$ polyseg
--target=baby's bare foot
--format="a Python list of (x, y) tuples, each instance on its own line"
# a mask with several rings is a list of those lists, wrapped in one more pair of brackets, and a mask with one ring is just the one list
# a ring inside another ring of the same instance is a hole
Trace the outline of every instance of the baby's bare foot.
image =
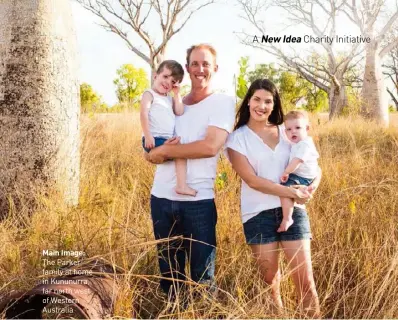
[(196, 190), (191, 188), (187, 185), (183, 186), (178, 186), (175, 188), (175, 192), (178, 194), (185, 195), (189, 195), (195, 197), (197, 193), (197, 191)]
[(293, 223), (294, 222), (292, 218), (286, 218), (288, 219), (283, 219), (277, 231), (278, 232), (284, 232), (288, 230), (288, 229)]

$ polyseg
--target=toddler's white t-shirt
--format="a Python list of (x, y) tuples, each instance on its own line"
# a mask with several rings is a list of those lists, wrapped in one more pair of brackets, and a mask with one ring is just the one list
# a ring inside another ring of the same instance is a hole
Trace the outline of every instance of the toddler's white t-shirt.
[(148, 115), (149, 121), (149, 130), (153, 137), (160, 137), (169, 138), (173, 137), (174, 133), (175, 125), (175, 116), (172, 105), (172, 97), (168, 95), (161, 95), (152, 90), (153, 89), (148, 89), (144, 92), (150, 92), (153, 98), (153, 100), (150, 106)]
[(293, 173), (301, 177), (310, 179), (314, 179), (319, 173), (319, 168), (317, 159), (319, 158), (319, 154), (316, 149), (315, 145), (312, 138), (309, 136), (297, 143), (292, 145), (289, 162), (294, 158), (298, 158), (304, 161)]

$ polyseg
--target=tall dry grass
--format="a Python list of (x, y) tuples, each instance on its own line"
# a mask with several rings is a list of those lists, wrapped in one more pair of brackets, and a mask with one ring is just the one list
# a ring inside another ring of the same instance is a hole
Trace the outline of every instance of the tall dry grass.
[[(184, 310), (178, 304), (170, 306), (159, 292), (156, 251), (149, 211), (149, 197), (154, 167), (143, 160), (140, 139), (139, 119), (137, 114), (111, 114), (82, 119), (81, 138), (81, 193), (79, 207), (65, 208), (56, 196), (42, 198), (39, 210), (30, 218), (15, 212), (0, 224), (0, 289), (4, 292), (14, 289), (26, 289), (31, 287), (42, 273), (41, 251), (45, 249), (84, 250), (89, 257), (100, 256), (125, 270), (115, 310), (116, 317), (157, 318), (263, 318), (272, 317), (267, 289), (250, 258), (250, 249), (245, 245), (239, 210), (239, 181), (224, 158), (219, 162), (219, 173), (226, 172), (226, 179), (218, 179), (216, 185), (216, 199), (219, 216), (217, 228), (218, 249), (216, 267), (216, 279), (220, 290), (216, 299), (205, 294), (197, 296)], [(308, 208), (313, 232), (312, 248), (314, 271), (321, 304), (322, 316), (329, 318), (398, 318), (398, 131), (396, 127), (384, 130), (358, 119), (339, 120), (331, 123), (313, 116), (313, 135), (321, 155), (320, 164), (323, 170), (322, 182)], [(300, 318), (288, 267), (282, 261), (281, 266), (283, 271), (282, 292), (286, 308), (285, 317)], [(202, 289), (192, 286), (193, 291)]]

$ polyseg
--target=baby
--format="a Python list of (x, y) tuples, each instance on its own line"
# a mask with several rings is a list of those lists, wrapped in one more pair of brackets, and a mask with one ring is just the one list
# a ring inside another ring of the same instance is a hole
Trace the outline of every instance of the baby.
[[(288, 139), (293, 143), (290, 155), (289, 163), (280, 179), (283, 185), (287, 186), (296, 185), (300, 185), (309, 186), (314, 179), (319, 173), (319, 168), (317, 160), (319, 155), (312, 139), (308, 134), (309, 126), (309, 122), (307, 114), (302, 111), (290, 111), (285, 117), (285, 128)], [(277, 231), (282, 232), (286, 231), (293, 223), (292, 217), (293, 213), (294, 201), (289, 198), (281, 198), (281, 202), (283, 214), (283, 219)]]
[[(184, 107), (180, 93), (180, 84), (184, 75), (183, 67), (177, 62), (173, 60), (165, 60), (159, 66), (154, 77), (152, 88), (145, 91), (142, 96), (141, 101), (140, 117), (143, 134), (142, 141), (144, 150), (148, 152), (153, 148), (160, 146), (167, 140), (173, 137), (175, 124), (175, 116), (181, 116), (184, 112)], [(175, 191), (180, 194), (195, 196), (197, 191), (189, 187), (186, 182), (186, 159), (175, 159), (177, 181)], [(167, 94), (173, 91), (173, 97)]]

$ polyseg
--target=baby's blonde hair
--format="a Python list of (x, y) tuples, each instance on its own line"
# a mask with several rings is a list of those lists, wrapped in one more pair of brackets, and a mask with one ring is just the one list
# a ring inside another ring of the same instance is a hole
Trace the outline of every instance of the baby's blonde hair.
[(300, 119), (301, 118), (306, 119), (308, 123), (309, 120), (307, 112), (299, 110), (294, 110), (287, 113), (284, 118), (285, 121), (288, 120)]

